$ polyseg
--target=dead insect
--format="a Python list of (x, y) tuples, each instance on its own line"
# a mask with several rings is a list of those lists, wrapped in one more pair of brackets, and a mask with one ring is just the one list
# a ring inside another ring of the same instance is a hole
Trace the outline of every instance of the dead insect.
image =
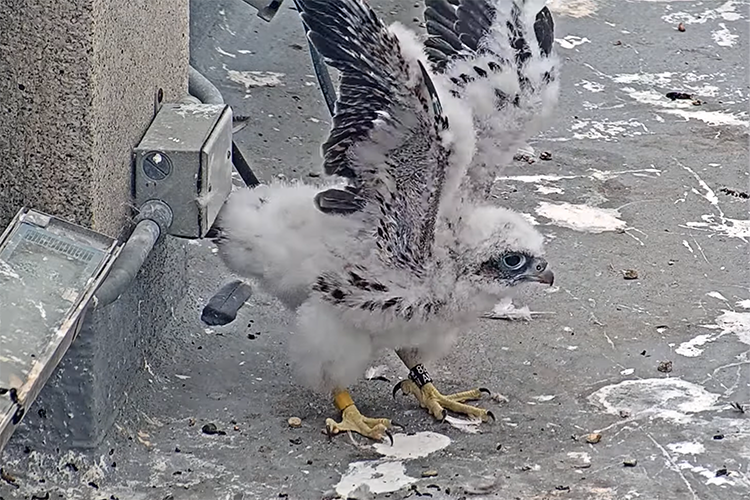
[(10, 485), (16, 488), (20, 488), (16, 481), (16, 478), (7, 472), (1, 467), (0, 468), (0, 479), (1, 479)]
[(658, 363), (657, 370), (660, 372), (664, 373), (668, 373), (672, 372), (673, 366), (673, 365), (672, 361), (661, 361)]
[[(750, 199), (750, 195), (746, 192), (736, 190), (724, 187), (719, 189), (720, 192), (727, 195), (732, 196), (743, 199)], [(2, 393), (2, 389), (0, 389), (0, 394)]]
[(745, 409), (744, 405), (738, 402), (732, 402), (731, 405), (732, 408), (737, 411), (744, 414), (745, 413)]
[(716, 477), (727, 476), (729, 475), (729, 472), (726, 467), (724, 467), (716, 471), (715, 475)]

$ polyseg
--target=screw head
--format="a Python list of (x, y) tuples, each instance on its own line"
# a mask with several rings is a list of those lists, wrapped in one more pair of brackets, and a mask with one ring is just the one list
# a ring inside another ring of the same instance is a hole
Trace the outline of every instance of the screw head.
[(143, 158), (142, 163), (142, 168), (145, 175), (150, 179), (158, 181), (163, 180), (170, 175), (172, 168), (172, 163), (168, 156), (163, 153), (156, 151), (147, 153)]

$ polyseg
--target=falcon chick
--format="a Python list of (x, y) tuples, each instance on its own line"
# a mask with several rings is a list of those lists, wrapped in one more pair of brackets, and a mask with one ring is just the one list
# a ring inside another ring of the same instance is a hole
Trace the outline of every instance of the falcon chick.
[(552, 284), (554, 277), (543, 257), (543, 237), (519, 214), (483, 201), (491, 177), (555, 102), (556, 65), (551, 49), (552, 21), (543, 1), (483, 0), (428, 0), (425, 14), (429, 36), (425, 47), (412, 32), (397, 23), (387, 28), (363, 0), (298, 0), (302, 19), (310, 29), (308, 37), (328, 63), (341, 73), (332, 131), (322, 147), (325, 173), (332, 177), (325, 190), (300, 183), (280, 183), (234, 192), (220, 214), (218, 244), (223, 261), (235, 272), (255, 279), (297, 314), (297, 329), (289, 350), (304, 383), (331, 393), (343, 419), (325, 421), (329, 435), (350, 430), (379, 441), (394, 424), (389, 418), (369, 418), (360, 413), (346, 388), (359, 379), (379, 351), (393, 348), (411, 372), (394, 390), (412, 394), (435, 418), (443, 419), (447, 410), (487, 420), (491, 412), (464, 403), (482, 396), (480, 388), (445, 396), (438, 391), (423, 364), (442, 356), (464, 329), (507, 294), (510, 287), (527, 282)]

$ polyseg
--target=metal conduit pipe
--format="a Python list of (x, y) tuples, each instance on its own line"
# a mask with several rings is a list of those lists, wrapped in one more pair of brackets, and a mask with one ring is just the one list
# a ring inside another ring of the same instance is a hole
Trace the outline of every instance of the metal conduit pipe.
[(224, 100), (219, 90), (203, 75), (196, 69), (190, 65), (188, 76), (188, 92), (205, 104), (216, 104), (220, 105), (224, 104)]
[[(332, 117), (335, 113), (335, 104), (337, 99), (335, 87), (333, 83), (327, 66), (322, 56), (307, 36), (310, 30), (308, 26), (303, 22), (305, 32), (312, 63), (319, 85), (330, 114)], [(298, 12), (302, 12), (298, 0), (294, 0), (295, 6)]]
[(151, 251), (161, 236), (167, 233), (173, 221), (173, 214), (170, 208), (163, 202), (156, 200), (152, 200), (147, 202), (141, 207), (137, 224), (124, 246), (107, 277), (95, 293), (92, 303), (92, 309), (100, 309), (114, 302), (128, 289), (147, 259)]
[[(223, 97), (218, 89), (203, 75), (190, 65), (189, 72), (189, 98), (197, 99), (204, 104), (224, 104)], [(232, 140), (232, 160), (235, 168), (245, 183), (249, 187), (254, 187), (260, 184), (260, 182), (252, 171), (250, 166), (239, 147)]]

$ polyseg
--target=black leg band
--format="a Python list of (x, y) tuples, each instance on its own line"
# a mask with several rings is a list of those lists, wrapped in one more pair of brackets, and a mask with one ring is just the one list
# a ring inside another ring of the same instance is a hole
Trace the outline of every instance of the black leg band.
[(409, 375), (409, 379), (413, 381), (419, 388), (421, 388), (428, 383), (432, 383), (432, 379), (425, 367), (421, 364), (417, 364), (410, 370)]

